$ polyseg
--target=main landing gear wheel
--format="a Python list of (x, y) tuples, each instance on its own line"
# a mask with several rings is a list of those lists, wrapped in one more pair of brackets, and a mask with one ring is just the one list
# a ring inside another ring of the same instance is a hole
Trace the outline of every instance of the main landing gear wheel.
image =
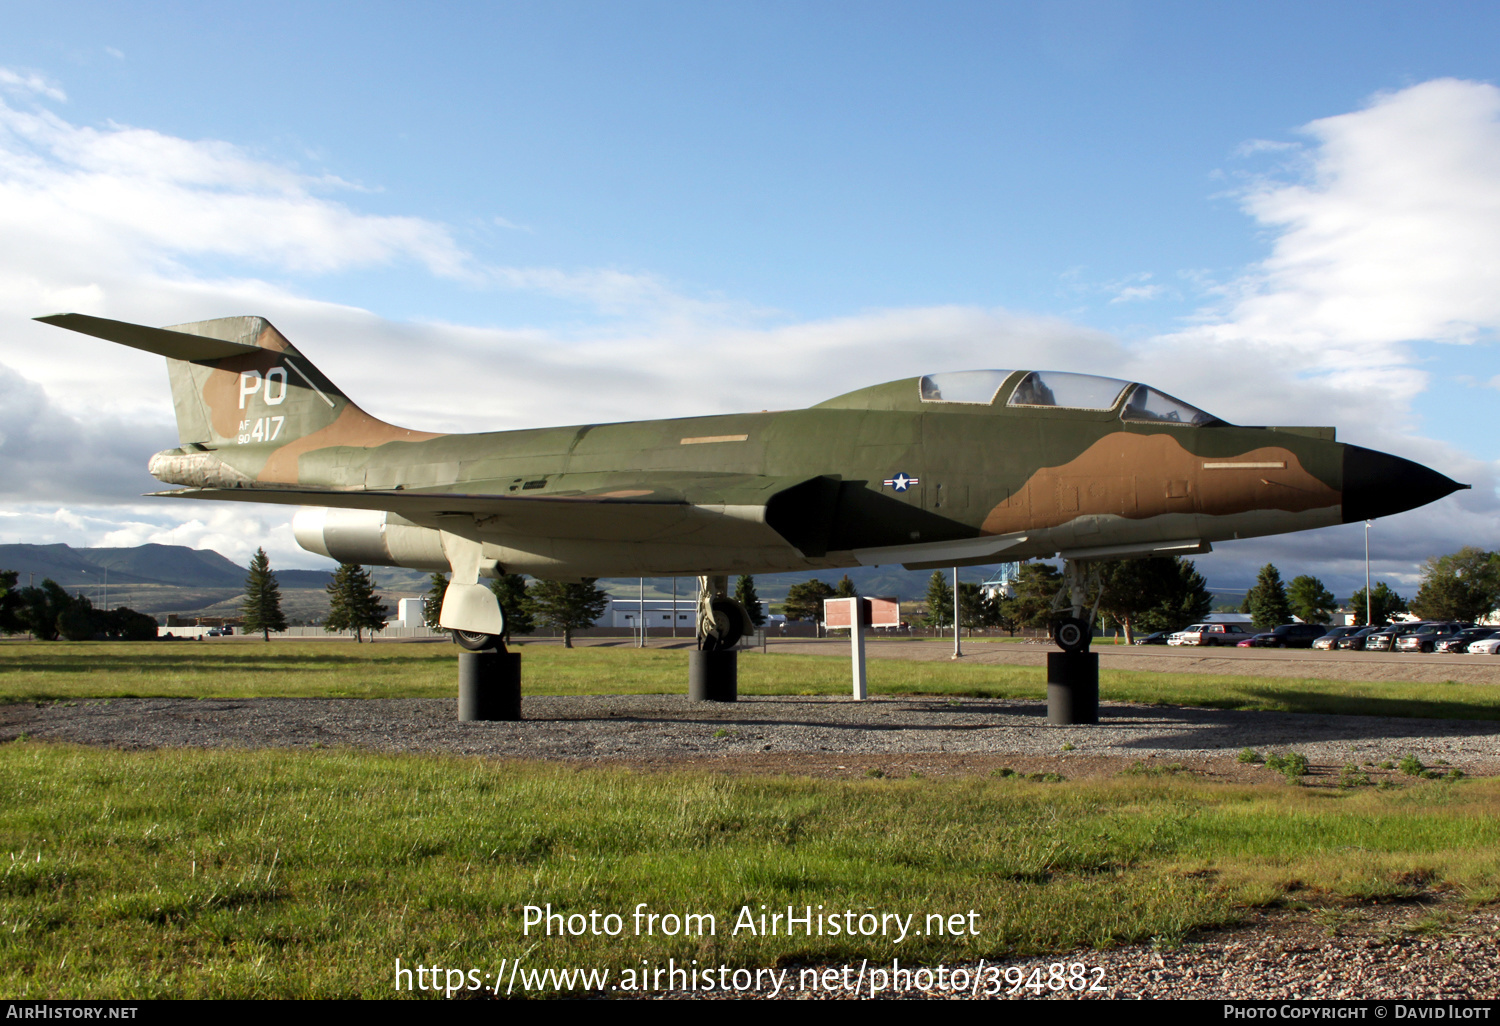
[[(503, 634), (494, 634), (479, 632), (459, 630), (453, 630), (452, 635), (455, 642), (466, 651), (477, 652), (492, 649), (503, 653), (505, 649)], [(502, 608), (501, 615), (502, 626), (504, 623), (504, 614)]]
[(483, 633), (454, 630), (453, 635), (454, 641), (463, 649), (476, 652), (491, 649), (499, 649), (503, 647), (503, 642), (501, 636)]
[(1075, 617), (1068, 617), (1059, 621), (1054, 628), (1053, 637), (1056, 644), (1066, 652), (1083, 652), (1088, 648), (1091, 635), (1090, 624), (1082, 619)]
[(722, 597), (711, 600), (713, 628), (704, 634), (700, 641), (699, 648), (704, 651), (726, 651), (734, 648), (743, 636), (743, 632), (738, 608), (734, 600)]

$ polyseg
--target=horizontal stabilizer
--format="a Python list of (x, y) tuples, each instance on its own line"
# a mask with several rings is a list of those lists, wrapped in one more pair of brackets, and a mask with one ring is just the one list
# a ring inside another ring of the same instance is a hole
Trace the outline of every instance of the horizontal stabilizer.
[(159, 328), (74, 313), (65, 313), (34, 318), (39, 321), (146, 351), (172, 359), (194, 362), (215, 360), (260, 352), (260, 347)]

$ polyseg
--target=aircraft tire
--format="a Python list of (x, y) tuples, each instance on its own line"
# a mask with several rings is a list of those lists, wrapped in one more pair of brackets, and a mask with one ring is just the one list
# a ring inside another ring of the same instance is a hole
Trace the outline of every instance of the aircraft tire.
[(502, 647), (502, 636), (484, 633), (453, 630), (453, 640), (462, 648), (468, 651), (483, 651), (489, 649), (498, 649)]
[(1069, 617), (1059, 620), (1055, 627), (1053, 637), (1056, 644), (1066, 652), (1082, 652), (1088, 649), (1091, 638), (1090, 623), (1079, 618)]
[(704, 636), (699, 647), (705, 651), (725, 651), (733, 648), (744, 635), (741, 623), (740, 611), (736, 602), (727, 598), (714, 598), (711, 604), (714, 620), (718, 629), (717, 633)]

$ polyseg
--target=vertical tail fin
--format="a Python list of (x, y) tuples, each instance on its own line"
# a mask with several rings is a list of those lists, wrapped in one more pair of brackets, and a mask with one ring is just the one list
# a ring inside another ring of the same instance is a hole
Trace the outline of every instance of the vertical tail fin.
[[(58, 314), (36, 319), (166, 357), (182, 450), (153, 459), (152, 474), (169, 483), (204, 485), (234, 481), (236, 487), (258, 484), (349, 484), (353, 482), (302, 478), (298, 465), (303, 454), (330, 447), (371, 447), (394, 441), (418, 441), (436, 436), (392, 426), (363, 412), (262, 316), (232, 317), (154, 328), (79, 314)], [(212, 452), (211, 460), (198, 456)]]

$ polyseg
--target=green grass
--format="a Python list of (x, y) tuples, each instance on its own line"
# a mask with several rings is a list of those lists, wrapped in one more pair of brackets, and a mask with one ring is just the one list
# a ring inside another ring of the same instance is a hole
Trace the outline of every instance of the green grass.
[[(73, 700), (118, 697), (451, 697), (455, 692), (454, 648), (449, 644), (353, 644), (335, 641), (240, 642), (222, 643), (0, 643), (0, 702)], [(1107, 670), (1100, 672), (1101, 700), (1280, 712), (1466, 719), (1500, 719), (1500, 690), (1487, 684), (1366, 682)], [(523, 645), (525, 693), (540, 695), (685, 693), (686, 655), (683, 649), (638, 649), (622, 644), (564, 649), (557, 645)], [(872, 659), (866, 664), (872, 694), (922, 694), (1043, 700), (1046, 670), (1036, 667)], [(739, 689), (745, 695), (849, 693), (848, 656), (764, 655), (750, 651), (739, 660)]]
[[(673, 959), (756, 967), (807, 960), (890, 959), (912, 965), (983, 956), (1049, 954), (1136, 941), (1175, 942), (1197, 927), (1232, 922), (1249, 907), (1280, 903), (1401, 900), (1442, 889), (1473, 902), (1495, 900), (1500, 854), (1500, 780), (1411, 781), (1387, 791), (1211, 784), (1187, 775), (1037, 783), (1020, 778), (816, 780), (643, 773), (449, 757), (390, 756), (346, 751), (311, 753), (173, 750), (131, 753), (18, 742), (0, 748), (0, 985), (10, 998), (393, 996), (395, 962), (489, 971), (518, 956), (529, 966), (624, 968)], [(859, 940), (731, 935), (736, 910), (765, 904), (908, 913), (978, 914), (979, 936)], [(620, 913), (627, 924), (623, 937), (524, 935), (523, 908), (550, 903), (555, 911)], [(632, 936), (629, 915), (643, 901), (652, 912), (714, 913), (719, 932), (691, 939)]]

